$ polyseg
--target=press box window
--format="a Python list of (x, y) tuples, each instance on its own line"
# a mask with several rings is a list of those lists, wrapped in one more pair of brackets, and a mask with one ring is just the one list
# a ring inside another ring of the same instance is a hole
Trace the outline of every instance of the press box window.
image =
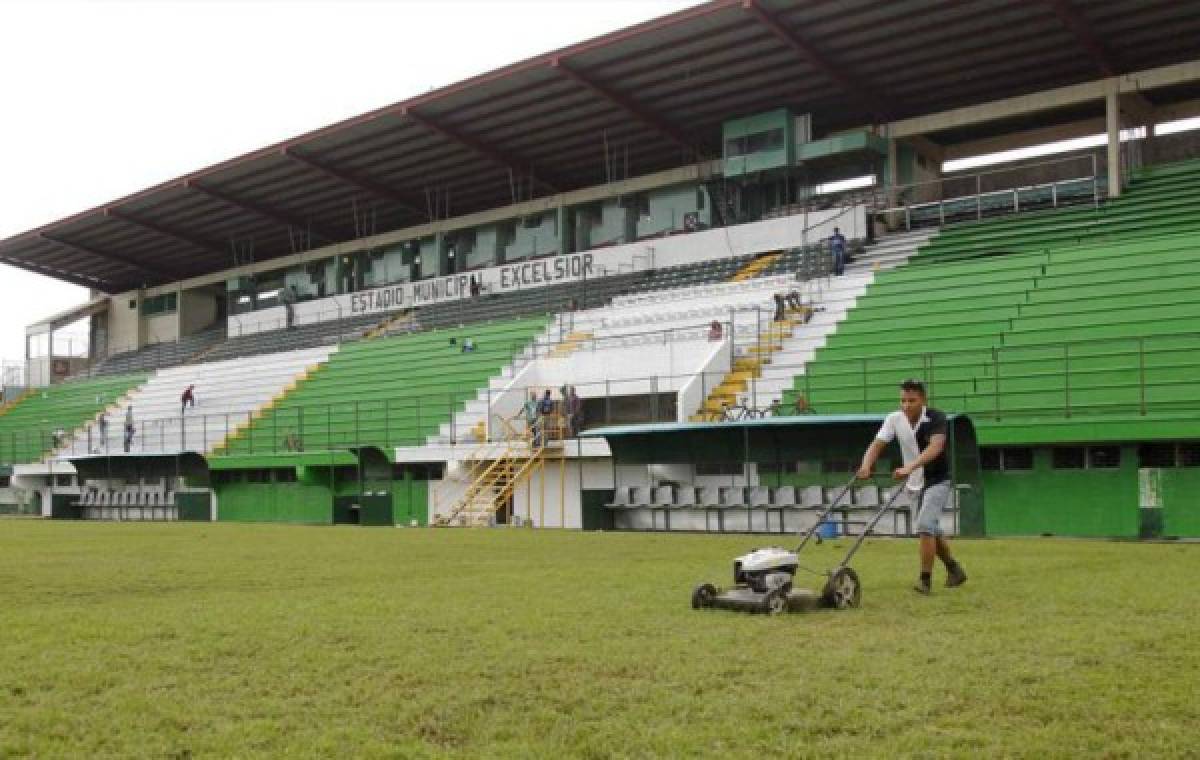
[(161, 314), (175, 313), (177, 306), (177, 293), (168, 293), (144, 299), (142, 303), (142, 314), (145, 316), (155, 316)]

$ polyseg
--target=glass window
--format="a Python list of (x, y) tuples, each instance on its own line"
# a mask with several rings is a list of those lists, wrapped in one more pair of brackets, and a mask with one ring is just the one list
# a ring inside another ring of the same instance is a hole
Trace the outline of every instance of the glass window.
[(1120, 446), (1094, 446), (1089, 448), (1088, 453), (1088, 467), (1101, 469), (1116, 468), (1120, 466)]
[(1003, 460), (1002, 465), (1003, 469), (1007, 471), (1022, 470), (1032, 470), (1033, 466), (1033, 452), (1032, 448), (1026, 447), (1002, 448), (1002, 456)]
[(1083, 469), (1085, 466), (1085, 451), (1083, 447), (1056, 447), (1052, 449), (1052, 464), (1054, 469)]
[(1138, 457), (1139, 467), (1157, 468), (1174, 467), (1176, 463), (1175, 452), (1175, 444), (1171, 443), (1164, 444), (1142, 444), (1138, 450)]
[(980, 449), (980, 457), (981, 469), (989, 471), (997, 471), (1002, 469), (1001, 460), (1002, 458), (1000, 449), (996, 448), (985, 447)]
[(1178, 462), (1180, 466), (1187, 467), (1195, 467), (1200, 466), (1200, 443), (1192, 442), (1184, 442), (1179, 444)]

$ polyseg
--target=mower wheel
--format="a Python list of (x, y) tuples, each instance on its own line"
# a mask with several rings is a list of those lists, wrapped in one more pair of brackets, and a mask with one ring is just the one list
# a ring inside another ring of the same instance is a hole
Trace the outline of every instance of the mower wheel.
[(776, 588), (767, 592), (764, 596), (761, 603), (761, 610), (764, 614), (771, 615), (777, 615), (787, 611), (788, 605), (787, 590), (780, 588)]
[(698, 586), (694, 589), (691, 599), (691, 605), (693, 609), (699, 609), (711, 606), (712, 600), (717, 596), (717, 589), (711, 584), (706, 583)]
[(845, 567), (837, 570), (831, 575), (823, 590), (822, 597), (822, 602), (828, 607), (839, 609), (855, 608), (860, 606), (861, 600), (861, 585), (856, 572), (851, 567)]

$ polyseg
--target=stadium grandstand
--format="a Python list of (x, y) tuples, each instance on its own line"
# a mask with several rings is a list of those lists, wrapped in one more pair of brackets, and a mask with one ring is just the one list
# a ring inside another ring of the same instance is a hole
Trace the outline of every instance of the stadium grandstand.
[[(1200, 110), (1200, 18), (1186, 2), (1118, 2), (716, 0), (466, 80), (218, 164), (1, 241), (0, 261), (90, 289), (88, 302), (28, 326), (23, 372), (6, 372), (0, 420), (0, 510), (76, 519), (265, 521), (407, 526), (517, 524), (562, 528), (656, 530), (709, 524), (709, 512), (745, 516), (715, 523), (756, 531), (792, 529), (819, 508), (851, 465), (844, 451), (809, 461), (756, 461), (751, 452), (687, 451), (688, 431), (733, 424), (748, 428), (792, 415), (875, 415), (893, 409), (900, 380), (923, 379), (935, 406), (973, 419), (984, 500), (972, 500), (974, 515), (948, 514), (948, 530), (993, 535), (1200, 536), (1200, 391), (1193, 380), (1199, 365), (1200, 134), (1185, 128)], [(622, 465), (596, 430), (617, 425), (655, 425), (681, 442), (656, 465)], [(84, 324), (87, 353), (63, 349), (63, 334)], [(867, 485), (845, 511), (873, 507), (884, 494)], [(1074, 146), (1034, 158), (1004, 158), (1066, 140)], [(897, 511), (888, 530), (910, 529)]]

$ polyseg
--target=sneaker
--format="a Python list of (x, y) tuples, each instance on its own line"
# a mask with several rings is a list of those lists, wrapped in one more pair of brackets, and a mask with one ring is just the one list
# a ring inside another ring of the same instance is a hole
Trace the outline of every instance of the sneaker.
[(918, 581), (914, 584), (913, 589), (916, 592), (923, 595), (931, 595), (931, 586), (930, 582), (918, 578)]
[(953, 567), (948, 569), (947, 577), (944, 585), (949, 588), (960, 586), (967, 581), (968, 578), (961, 565), (956, 562)]

